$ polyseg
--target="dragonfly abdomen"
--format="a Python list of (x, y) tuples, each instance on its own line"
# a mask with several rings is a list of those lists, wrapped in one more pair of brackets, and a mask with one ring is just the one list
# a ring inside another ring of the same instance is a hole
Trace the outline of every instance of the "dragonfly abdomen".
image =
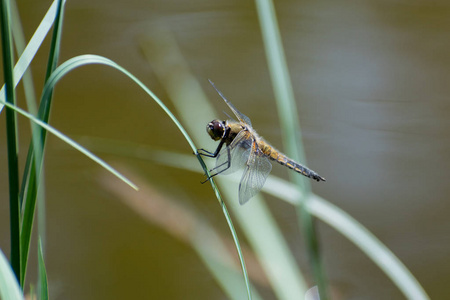
[(314, 171), (296, 162), (272, 147), (266, 142), (261, 142), (260, 148), (263, 152), (266, 155), (272, 160), (276, 161), (280, 164), (289, 168), (300, 174), (318, 181), (324, 181), (326, 180)]

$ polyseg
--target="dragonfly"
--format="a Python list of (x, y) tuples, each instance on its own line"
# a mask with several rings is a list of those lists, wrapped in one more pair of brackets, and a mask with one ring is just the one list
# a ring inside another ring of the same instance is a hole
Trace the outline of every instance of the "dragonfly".
[(197, 154), (207, 157), (216, 158), (216, 164), (214, 168), (210, 170), (210, 175), (204, 182), (219, 174), (230, 174), (242, 169), (244, 169), (239, 186), (239, 203), (242, 205), (247, 202), (261, 190), (273, 166), (270, 161), (274, 161), (294, 171), (317, 181), (326, 181), (324, 178), (314, 171), (291, 159), (276, 149), (268, 142), (258, 135), (248, 117), (242, 113), (230, 102), (225, 97), (216, 87), (210, 79), (209, 81), (216, 91), (225, 102), (236, 117), (238, 121), (230, 119), (228, 120), (220, 120), (216, 119), (208, 123), (206, 129), (210, 137), (215, 141), (219, 141), (219, 145), (214, 152), (210, 152), (204, 149), (199, 149)]

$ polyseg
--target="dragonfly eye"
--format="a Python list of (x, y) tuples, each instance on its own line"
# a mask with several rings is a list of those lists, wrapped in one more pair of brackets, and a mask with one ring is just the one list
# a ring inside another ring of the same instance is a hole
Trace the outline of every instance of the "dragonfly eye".
[(221, 121), (217, 120), (212, 120), (207, 126), (207, 131), (213, 140), (219, 140), (222, 138), (224, 131), (223, 123)]

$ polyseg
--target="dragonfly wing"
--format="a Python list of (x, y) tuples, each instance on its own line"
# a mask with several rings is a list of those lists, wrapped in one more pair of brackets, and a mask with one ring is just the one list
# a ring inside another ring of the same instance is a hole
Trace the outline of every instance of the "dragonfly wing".
[(239, 202), (242, 206), (244, 204), (261, 190), (272, 168), (272, 165), (267, 157), (263, 155), (261, 151), (257, 147), (254, 142), (253, 148), (248, 159), (246, 167), (239, 185)]
[(250, 126), (251, 126), (251, 122), (249, 118), (236, 109), (232, 103), (227, 100), (221, 92), (221, 91), (217, 89), (213, 82), (210, 79), (209, 81), (216, 91), (222, 98), (233, 112), (240, 122), (242, 122), (247, 124)]
[(250, 153), (252, 141), (251, 137), (249, 132), (243, 130), (236, 136), (231, 144), (221, 150), (217, 158), (215, 171), (224, 175), (231, 174), (239, 170), (245, 166), (248, 160)]
[(226, 103), (230, 108), (238, 119), (239, 121), (247, 124), (250, 126), (252, 126), (250, 119), (250, 118), (245, 115), (236, 109), (236, 107), (230, 102), (224, 98), (224, 99)]

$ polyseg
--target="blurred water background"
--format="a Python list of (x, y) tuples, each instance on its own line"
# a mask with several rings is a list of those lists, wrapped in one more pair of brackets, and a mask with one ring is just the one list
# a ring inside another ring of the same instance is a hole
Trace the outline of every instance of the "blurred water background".
[[(314, 192), (346, 211), (369, 229), (401, 259), (434, 300), (450, 297), (450, 265), (449, 186), (446, 179), (450, 164), (450, 83), (450, 4), (446, 1), (286, 1), (274, 2), (298, 107), (308, 165), (328, 180), (325, 184), (313, 184)], [(97, 54), (110, 58), (137, 76), (171, 108), (171, 92), (165, 76), (179, 72), (165, 57), (163, 32), (173, 40), (184, 60), (183, 68), (188, 68), (218, 111), (225, 109), (206, 79), (211, 78), (234, 105), (251, 118), (257, 131), (278, 148), (282, 149), (280, 130), (255, 5), (252, 1), (78, 1), (67, 1), (62, 43), (61, 61), (82, 54)], [(98, 179), (105, 175), (105, 171), (55, 138), (50, 136), (46, 150), (47, 222), (47, 264), (51, 297), (55, 299), (222, 299), (226, 298), (191, 248), (159, 227), (150, 225), (104, 187)], [(148, 97), (124, 76), (105, 67), (91, 66), (72, 73), (57, 85), (50, 124), (74, 138), (95, 137), (111, 139), (187, 154), (193, 153), (174, 125)], [(330, 227), (318, 223), (326, 273), (336, 299), (403, 299), (401, 294), (383, 273), (352, 244)], [(202, 175), (169, 167), (150, 161), (111, 154), (99, 154), (112, 165), (138, 174), (167, 196), (194, 207), (225, 235), (229, 235), (226, 222), (209, 186), (200, 184)], [(267, 201), (302, 270), (311, 277), (304, 244), (292, 206), (268, 196)], [(26, 37), (30, 37), (50, 5), (50, 1), (22, 1), (18, 4)], [(7, 172), (0, 172), (0, 247), (8, 254), (9, 238)], [(43, 47), (32, 64), (37, 85), (41, 84), (48, 56)], [(206, 135), (205, 126), (211, 119), (224, 117), (223, 113), (216, 115), (203, 114), (198, 120), (198, 135)], [(273, 174), (287, 178), (287, 169), (274, 165)], [(262, 282), (259, 291), (266, 300), (274, 297)], [(6, 170), (6, 147), (0, 147), (1, 166)], [(21, 135), (21, 154), (26, 153), (28, 135)], [(20, 118), (20, 127), (29, 132), (28, 121)], [(193, 113), (202, 111), (202, 107), (187, 106)], [(19, 103), (24, 106), (23, 93), (19, 91)], [(214, 149), (212, 140), (209, 144), (196, 146)], [(1, 140), (5, 141), (4, 130), (0, 130)]]

